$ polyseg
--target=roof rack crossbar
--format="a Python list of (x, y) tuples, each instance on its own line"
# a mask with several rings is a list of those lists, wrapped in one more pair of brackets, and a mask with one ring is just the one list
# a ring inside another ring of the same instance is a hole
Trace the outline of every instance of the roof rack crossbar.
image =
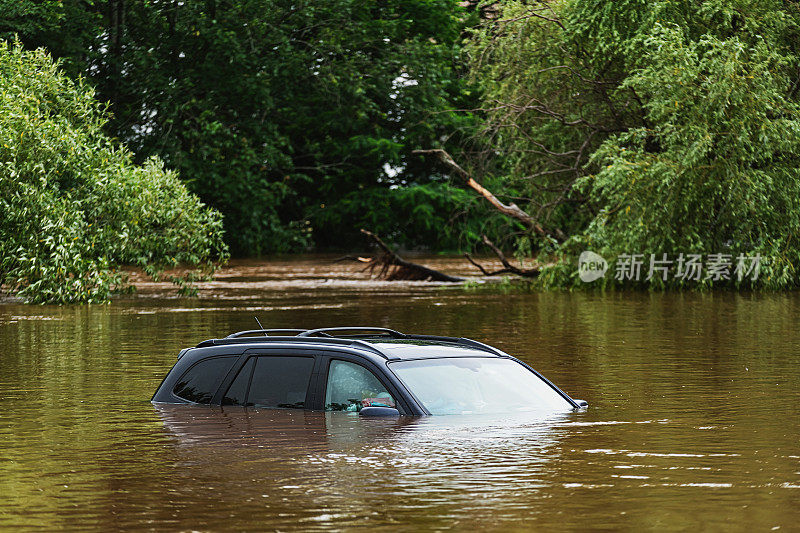
[(321, 335), (325, 336), (329, 336), (329, 332), (352, 331), (360, 332), (360, 331), (386, 334), (391, 337), (396, 338), (408, 338), (408, 335), (402, 333), (388, 328), (374, 327), (335, 327), (331, 328), (321, 328), (304, 331), (296, 336), (301, 337), (308, 337)]
[(304, 329), (255, 329), (253, 330), (248, 330), (240, 331), (229, 335), (225, 338), (235, 338), (252, 335), (259, 334), (264, 334), (265, 336), (271, 333), (294, 333), (296, 334), (308, 331)]

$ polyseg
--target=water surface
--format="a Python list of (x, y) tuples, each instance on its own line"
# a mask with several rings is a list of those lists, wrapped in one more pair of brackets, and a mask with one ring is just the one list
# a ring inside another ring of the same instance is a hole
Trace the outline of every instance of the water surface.
[[(168, 285), (143, 284), (139, 295), (104, 305), (75, 307), (25, 306), (9, 301), (0, 306), (0, 528), (149, 528), (183, 530), (346, 529), (532, 529), (795, 529), (800, 520), (799, 335), (800, 297), (796, 294), (524, 293), (462, 289), (443, 284), (370, 282), (352, 264), (332, 264), (325, 257), (235, 264), (202, 290), (200, 299), (176, 299)], [(148, 400), (182, 347), (254, 326), (254, 313), (269, 327), (376, 325), (412, 332), (473, 337), (523, 358), (572, 395), (590, 402), (587, 412), (538, 417), (451, 416), (393, 420), (364, 420), (349, 414), (192, 407), (154, 407)], [(427, 262), (455, 273), (470, 273), (460, 260), (437, 258)]]

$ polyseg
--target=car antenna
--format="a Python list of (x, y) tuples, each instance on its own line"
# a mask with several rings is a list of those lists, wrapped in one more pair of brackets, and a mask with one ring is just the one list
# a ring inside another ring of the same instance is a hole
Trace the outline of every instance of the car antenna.
[[(253, 316), (256, 321), (259, 327), (259, 329), (264, 330), (264, 329), (257, 316)], [(268, 337), (268, 335), (266, 331), (265, 330), (264, 335)]]

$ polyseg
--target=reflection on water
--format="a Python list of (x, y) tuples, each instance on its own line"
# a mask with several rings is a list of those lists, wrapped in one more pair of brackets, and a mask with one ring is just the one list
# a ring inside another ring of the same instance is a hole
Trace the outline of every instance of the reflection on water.
[[(800, 518), (800, 431), (797, 424), (800, 383), (796, 361), (799, 342), (800, 295), (792, 294), (508, 294), (412, 284), (371, 283), (350, 266), (333, 266), (316, 259), (310, 270), (307, 262), (244, 263), (226, 271), (195, 300), (167, 298), (167, 287), (149, 285), (140, 295), (104, 306), (28, 307), (6, 302), (0, 311), (0, 527), (179, 529), (183, 530), (396, 528), (561, 529), (793, 529)], [(366, 420), (352, 414), (163, 406), (155, 407), (147, 401), (183, 346), (252, 326), (254, 313), (269, 327), (373, 325), (423, 333), (471, 336), (521, 357), (574, 396), (591, 402), (588, 411), (535, 418), (529, 414), (510, 417), (458, 416)], [(433, 265), (460, 274), (461, 263), (436, 258)]]
[(346, 412), (310, 413), (282, 411), (157, 406), (165, 427), (174, 438), (178, 473), (182, 485), (205, 493), (211, 485), (223, 493), (230, 491), (238, 499), (253, 503), (255, 512), (273, 509), (267, 523), (280, 528), (296, 523), (324, 521), (334, 513), (339, 526), (354, 525), (385, 513), (389, 505), (396, 520), (422, 524), (432, 520), (443, 525), (443, 518), (430, 513), (430, 508), (445, 509), (448, 520), (467, 519), (488, 509), (524, 505), (518, 496), (542, 484), (548, 463), (555, 458), (551, 451), (563, 429), (558, 425), (570, 416), (494, 418), (464, 416), (396, 419), (364, 418)]

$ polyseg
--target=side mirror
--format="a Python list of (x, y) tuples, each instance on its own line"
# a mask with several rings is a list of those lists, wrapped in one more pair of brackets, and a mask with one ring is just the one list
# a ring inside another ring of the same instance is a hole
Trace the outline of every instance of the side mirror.
[(393, 408), (387, 407), (364, 407), (358, 412), (362, 416), (367, 416), (372, 417), (379, 416), (383, 417), (388, 416), (399, 416), (400, 414), (398, 410)]
[(580, 409), (581, 408), (582, 409), (588, 407), (588, 402), (585, 400), (574, 399), (575, 403), (577, 403)]

